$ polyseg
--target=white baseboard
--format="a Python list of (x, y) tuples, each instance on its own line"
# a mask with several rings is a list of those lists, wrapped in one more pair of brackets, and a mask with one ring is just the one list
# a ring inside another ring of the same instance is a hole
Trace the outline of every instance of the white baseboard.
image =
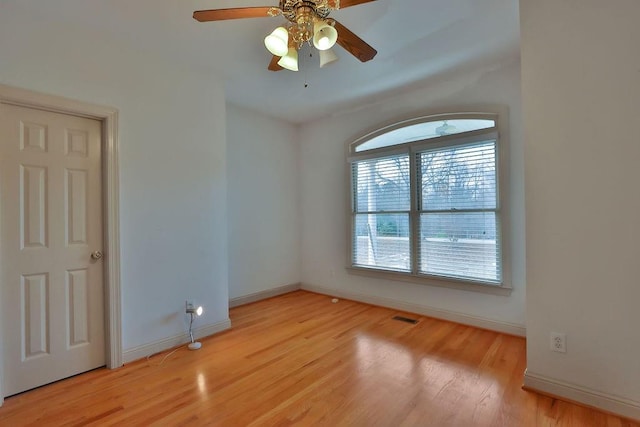
[(494, 331), (517, 336), (526, 336), (526, 330), (524, 325), (493, 320), (461, 313), (398, 300), (383, 297), (379, 297), (363, 294), (347, 292), (322, 286), (302, 283), (300, 289), (323, 294), (330, 295), (374, 305), (385, 307), (445, 320)]
[(247, 304), (269, 298), (284, 294), (295, 291), (300, 289), (301, 287), (300, 283), (295, 283), (254, 293), (247, 295), (235, 298), (229, 300), (229, 308), (237, 307), (238, 306)]
[[(187, 332), (181, 334), (125, 350), (123, 353), (123, 360), (125, 364), (175, 347), (189, 342), (190, 340)], [(199, 327), (193, 330), (194, 337), (198, 339), (219, 333), (230, 328), (231, 324), (230, 319), (212, 324)]]
[(524, 377), (524, 387), (525, 389), (549, 395), (581, 404), (621, 416), (635, 420), (640, 420), (640, 402), (634, 401), (561, 381), (549, 378), (526, 370)]

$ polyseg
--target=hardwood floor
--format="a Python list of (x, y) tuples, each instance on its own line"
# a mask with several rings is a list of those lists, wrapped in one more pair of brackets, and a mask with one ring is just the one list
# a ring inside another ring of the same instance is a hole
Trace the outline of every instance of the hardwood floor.
[(333, 305), (329, 297), (301, 291), (282, 296), (231, 309), (232, 330), (203, 340), (202, 350), (189, 352), (184, 346), (164, 359), (168, 352), (133, 363), (114, 371), (101, 369), (9, 398), (0, 410), (0, 426), (154, 425), (163, 426), (287, 426), (291, 425), (360, 426), (634, 426), (638, 424), (587, 408), (521, 390), (525, 359), (524, 339), (405, 313), (420, 321), (414, 325), (391, 319), (398, 311), (343, 300)]

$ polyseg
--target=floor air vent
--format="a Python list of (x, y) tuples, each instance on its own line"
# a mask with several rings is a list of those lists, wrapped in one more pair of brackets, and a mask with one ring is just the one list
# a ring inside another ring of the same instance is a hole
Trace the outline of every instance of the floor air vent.
[(395, 316), (391, 319), (413, 324), (417, 324), (418, 322), (418, 320), (402, 316)]

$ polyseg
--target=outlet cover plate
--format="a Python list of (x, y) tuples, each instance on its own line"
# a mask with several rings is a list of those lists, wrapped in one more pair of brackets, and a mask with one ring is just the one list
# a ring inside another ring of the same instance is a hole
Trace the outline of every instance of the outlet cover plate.
[(566, 334), (557, 332), (552, 332), (550, 338), (550, 344), (551, 350), (555, 352), (566, 353), (567, 349), (566, 348)]

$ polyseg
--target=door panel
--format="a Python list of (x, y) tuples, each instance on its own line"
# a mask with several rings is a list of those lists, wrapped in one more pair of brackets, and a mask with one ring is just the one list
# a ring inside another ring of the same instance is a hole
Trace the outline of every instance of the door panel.
[(34, 274), (21, 277), (23, 301), (24, 302), (22, 323), (25, 336), (23, 352), (23, 358), (27, 359), (44, 355), (49, 353), (49, 319), (48, 312), (49, 300), (48, 296), (49, 292), (49, 282), (47, 274)]
[(67, 271), (67, 289), (68, 295), (67, 306), (69, 310), (68, 314), (69, 324), (69, 346), (85, 345), (89, 342), (89, 306), (88, 273), (87, 269), (79, 269), (81, 270)]
[(0, 104), (0, 280), (4, 375), (4, 394), (10, 395), (101, 366), (105, 364), (103, 260), (91, 260), (91, 252), (102, 249), (101, 142), (101, 123), (95, 120), (26, 108)]
[(86, 170), (74, 170), (66, 169), (65, 174), (66, 190), (65, 194), (66, 206), (66, 241), (68, 245), (86, 245), (87, 227), (87, 181), (88, 179)]
[(22, 231), (21, 238), (21, 249), (29, 247), (46, 247), (46, 226), (47, 228), (45, 200), (46, 201), (47, 168), (41, 167), (20, 165), (20, 187), (21, 209), (20, 215), (21, 223), (20, 227)]

